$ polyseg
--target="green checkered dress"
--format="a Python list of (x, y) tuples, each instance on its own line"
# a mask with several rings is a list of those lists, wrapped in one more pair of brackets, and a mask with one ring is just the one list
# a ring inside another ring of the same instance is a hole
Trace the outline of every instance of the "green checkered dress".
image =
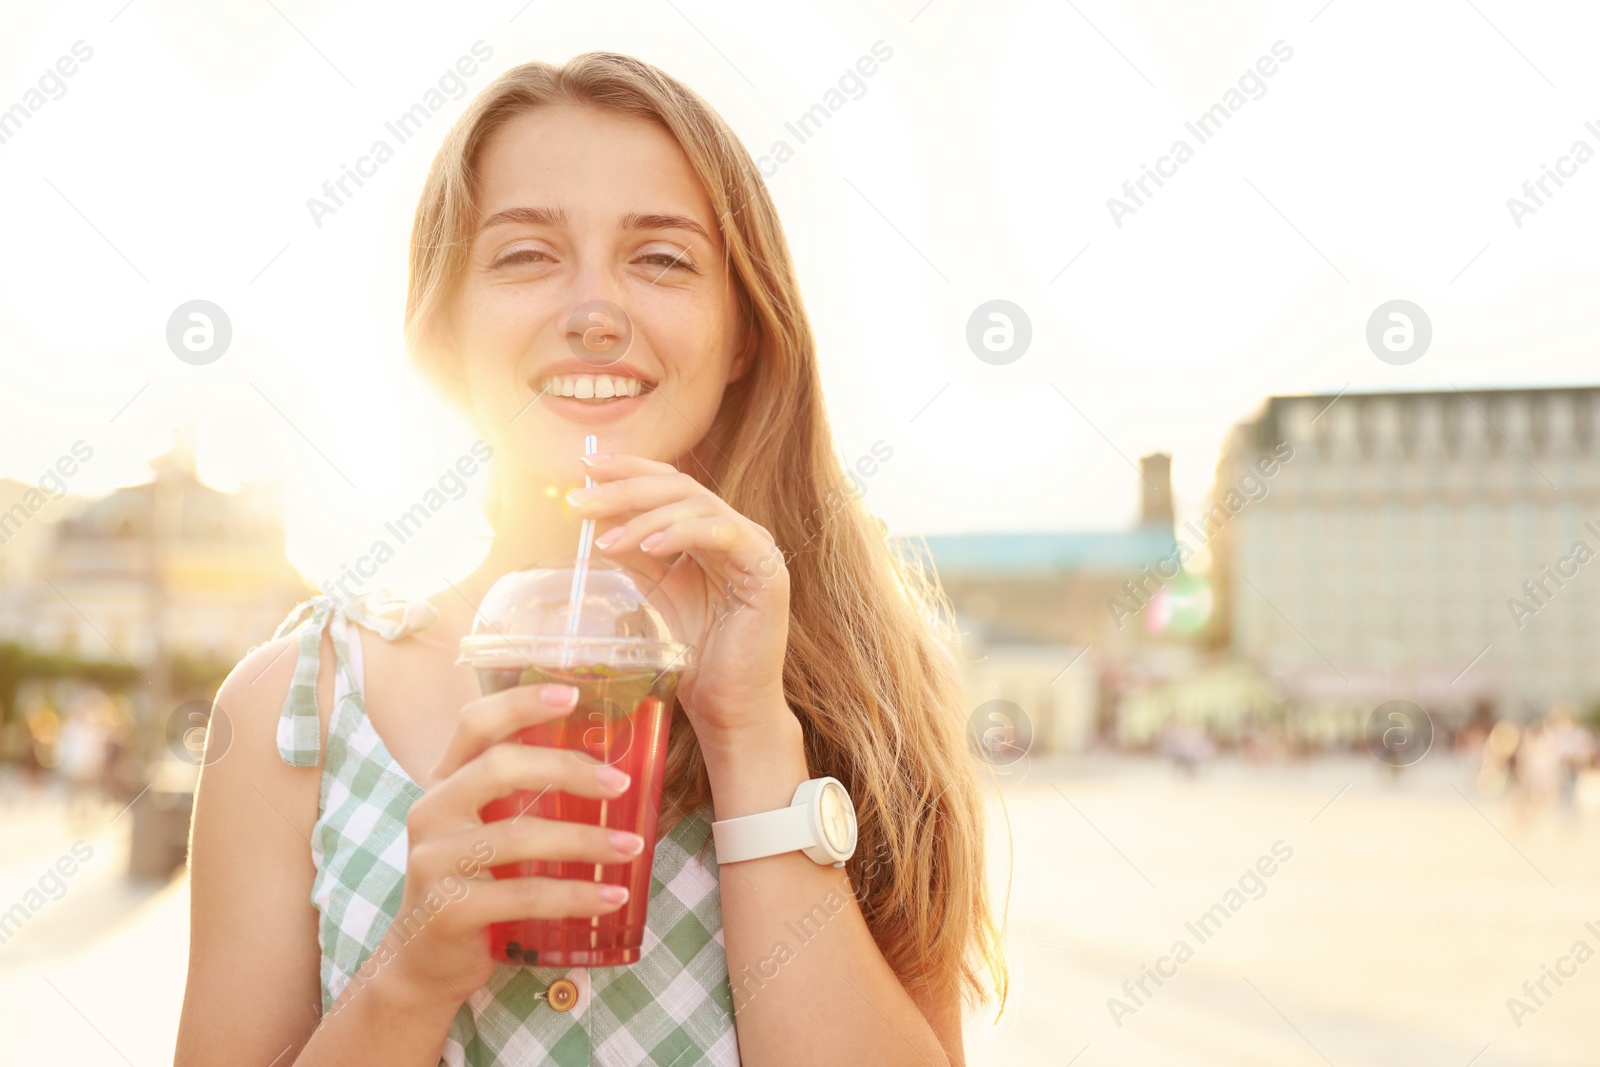
[[(723, 939), (717, 866), (711, 852), (703, 862), (695, 854), (709, 833), (710, 811), (701, 809), (681, 821), (656, 847), (646, 929), (639, 963), (630, 966), (563, 969), (497, 965), (489, 981), (470, 995), (451, 1025), (440, 1062), (451, 1067), (511, 1065), (688, 1067), (693, 1064), (738, 1065), (739, 1059)], [(299, 663), (277, 727), (280, 756), (293, 766), (317, 766), (321, 733), (316, 697), (320, 637), (330, 621), (338, 668), (312, 848), (316, 871), (311, 898), (318, 910), (323, 1010), (326, 1014), (349, 983), (371, 978), (370, 968), (358, 973), (397, 915), (404, 887), (408, 807), (425, 792), (390, 755), (367, 716), (362, 699), (361, 643), (352, 621), (392, 640), (436, 621), (431, 604), (370, 595), (341, 604), (320, 596), (296, 606), (274, 636), (299, 632)], [(544, 991), (565, 976), (579, 990), (573, 1009), (561, 1013), (548, 1005)]]

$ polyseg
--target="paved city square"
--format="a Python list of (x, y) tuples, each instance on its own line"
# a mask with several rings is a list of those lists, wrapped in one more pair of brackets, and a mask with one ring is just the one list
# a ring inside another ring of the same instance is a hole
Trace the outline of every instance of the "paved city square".
[[(1600, 821), (1479, 798), (1471, 763), (1432, 756), (1398, 775), (1368, 759), (1345, 757), (1263, 767), (1222, 761), (1189, 778), (1161, 762), (1119, 758), (1032, 762), (1010, 769), (991, 790), (993, 885), (1009, 898), (1008, 940), (1015, 987), (999, 1026), (977, 1016), (967, 1020), (968, 1056), (974, 1067), (1135, 1067), (1139, 1065), (1545, 1067), (1593, 1063), (1600, 971), (1575, 944), (1600, 945)], [(78, 839), (93, 853), (0, 951), (0, 1065), (157, 1066), (171, 1061), (186, 960), (187, 884), (140, 888), (123, 880), (128, 821), (106, 806), (71, 826), (59, 802), (12, 803), (0, 824), (0, 900), (17, 902)], [(1507, 1002), (1514, 996), (1529, 1008), (1514, 1021)]]

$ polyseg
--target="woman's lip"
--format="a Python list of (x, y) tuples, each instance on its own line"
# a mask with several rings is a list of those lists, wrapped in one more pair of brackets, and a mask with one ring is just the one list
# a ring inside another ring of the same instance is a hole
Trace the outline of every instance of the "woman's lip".
[(600, 404), (582, 401), (575, 398), (546, 393), (540, 396), (540, 403), (553, 413), (570, 421), (582, 423), (600, 423), (612, 421), (633, 412), (650, 393), (643, 393), (635, 397), (609, 400)]

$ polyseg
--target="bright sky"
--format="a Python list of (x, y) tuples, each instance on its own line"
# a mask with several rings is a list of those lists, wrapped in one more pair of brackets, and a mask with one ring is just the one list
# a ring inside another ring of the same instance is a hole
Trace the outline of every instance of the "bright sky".
[[(783, 139), (795, 153), (769, 177), (821, 343), (828, 402), (841, 452), (853, 459), (883, 440), (894, 454), (867, 483), (868, 504), (898, 531), (1118, 528), (1135, 518), (1138, 454), (1170, 449), (1181, 515), (1200, 504), (1226, 432), (1269, 394), (1592, 382), (1600, 333), (1600, 159), (1560, 162), (1580, 139), (1600, 151), (1600, 13), (1576, 0), (1530, 7), (1501, 0), (1236, 2), (836, 3), (339, 3), (215, 4), (98, 0), (90, 3), (9, 3), (0, 19), (0, 107), (33, 109), (0, 147), (0, 193), (10, 208), (0, 252), (0, 475), (34, 481), (80, 438), (95, 450), (70, 487), (90, 494), (142, 480), (178, 425), (198, 423), (202, 476), (225, 489), (253, 476), (288, 478), (291, 556), (312, 577), (334, 573), (466, 453), (471, 433), (446, 421), (405, 364), (400, 334), (408, 226), (431, 155), (470, 95), (515, 63), (603, 48), (637, 54), (683, 79), (714, 103), (758, 157)], [(1380, 362), (1364, 342), (1372, 310), (1397, 297), (1417, 302), (1432, 319), (1432, 347), (1409, 366)], [(208, 366), (179, 361), (165, 342), (173, 309), (196, 298), (222, 306), (233, 326), (231, 347)], [(967, 344), (968, 317), (995, 298), (1017, 304), (1031, 321), (1031, 346), (1009, 364), (981, 361)], [(413, 138), (401, 145), (383, 126), (416, 102), (479, 40), (493, 55)], [(892, 52), (815, 137), (800, 144), (784, 125), (821, 100), (877, 41)], [(319, 229), (305, 203), (381, 137), (397, 152)], [(1106, 204), (1182, 138), (1193, 152), (1119, 225)], [(443, 511), (409, 571), (462, 566), (441, 556), (478, 522), (474, 507)], [(1186, 127), (1272, 56), (1221, 128), (1203, 143)], [(1569, 173), (1518, 226), (1505, 202), (1548, 165)], [(93, 54), (41, 95), (28, 95), (79, 40)]]

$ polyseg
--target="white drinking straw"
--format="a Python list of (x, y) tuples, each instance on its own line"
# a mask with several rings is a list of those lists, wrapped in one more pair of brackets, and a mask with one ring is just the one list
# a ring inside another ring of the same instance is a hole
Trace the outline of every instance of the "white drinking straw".
[[(575, 565), (570, 595), (566, 634), (573, 638), (577, 633), (581, 603), (584, 592), (594, 530), (594, 519), (584, 519), (581, 526), (577, 560)], [(585, 436), (584, 451), (585, 456), (596, 454), (597, 446), (597, 437), (593, 434)], [(563, 648), (563, 667), (570, 667), (572, 645), (569, 641)], [(595, 482), (585, 470), (585, 486), (593, 489)]]
[[(568, 637), (576, 636), (594, 532), (594, 520), (586, 519), (582, 522), (577, 560), (575, 565), (570, 597), (567, 630)], [(598, 948), (598, 928), (599, 916), (591, 917), (591, 952)], [(583, 454), (592, 456), (597, 450), (597, 439), (595, 435), (586, 435)], [(608, 802), (603, 797), (600, 803), (599, 826), (605, 828), (608, 821)], [(570, 667), (573, 642), (569, 641), (563, 647), (563, 667)], [(603, 882), (603, 865), (597, 863), (594, 867), (594, 882)], [(585, 472), (585, 485), (591, 489), (594, 485), (593, 479)], [(610, 760), (609, 743), (604, 754)], [(609, 741), (609, 729), (606, 733)]]

